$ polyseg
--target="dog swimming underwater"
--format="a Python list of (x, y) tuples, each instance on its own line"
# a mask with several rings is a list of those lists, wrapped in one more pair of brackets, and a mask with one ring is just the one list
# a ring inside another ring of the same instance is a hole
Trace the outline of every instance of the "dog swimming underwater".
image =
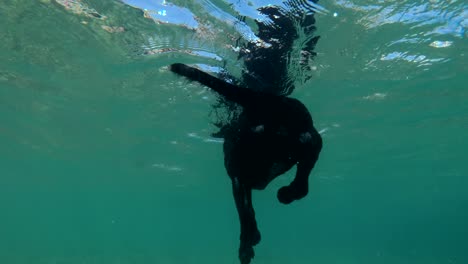
[[(239, 259), (241, 264), (250, 264), (254, 256), (254, 246), (260, 242), (261, 235), (256, 222), (255, 211), (252, 204), (252, 190), (263, 190), (275, 178), (296, 167), (295, 177), (289, 185), (280, 188), (276, 194), (280, 203), (287, 204), (305, 197), (308, 193), (308, 178), (318, 159), (322, 148), (322, 138), (314, 126), (312, 118), (308, 110), (299, 100), (288, 97), (295, 88), (293, 79), (288, 75), (290, 63), (295, 61), (291, 56), (296, 40), (300, 40), (300, 57), (296, 62), (306, 75), (312, 72), (309, 62), (317, 55), (314, 50), (319, 37), (314, 35), (316, 29), (314, 13), (304, 6), (298, 5), (296, 0), (283, 1), (290, 9), (273, 5), (267, 5), (256, 10), (269, 19), (263, 20), (255, 20), (258, 29), (257, 36), (268, 45), (258, 45), (258, 42), (247, 41), (244, 45), (236, 44), (240, 48), (239, 57), (243, 62), (242, 78), (238, 79), (223, 72), (217, 78), (198, 69), (181, 63), (172, 64), (169, 68), (172, 72), (208, 87), (218, 93), (221, 105), (227, 106), (228, 113), (236, 113), (226, 124), (216, 124), (221, 130), (212, 136), (223, 138), (224, 165), (232, 184), (233, 195), (240, 223), (240, 234)], [(306, 35), (307, 39), (300, 39), (299, 31)], [(308, 0), (307, 5), (315, 4), (318, 0)]]
[(254, 256), (254, 246), (260, 242), (261, 236), (257, 226), (254, 209), (252, 203), (252, 190), (263, 190), (273, 179), (289, 170), (296, 164), (296, 174), (294, 179), (290, 184), (279, 189), (277, 195), (279, 202), (287, 204), (305, 197), (308, 192), (308, 178), (319, 156), (322, 146), (322, 138), (314, 127), (312, 118), (308, 110), (299, 100), (287, 97), (255, 91), (226, 82), (200, 70), (180, 63), (170, 65), (171, 71), (210, 88), (229, 101), (240, 105), (242, 109), (234, 128), (224, 134), (223, 150), (224, 154), (224, 164), (228, 175), (232, 182), (232, 188), (240, 222), (240, 238), (239, 257), (241, 264), (249, 264)]

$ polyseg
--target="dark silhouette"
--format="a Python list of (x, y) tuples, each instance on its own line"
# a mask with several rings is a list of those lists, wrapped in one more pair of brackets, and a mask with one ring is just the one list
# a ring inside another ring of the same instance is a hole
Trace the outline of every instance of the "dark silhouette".
[(299, 37), (296, 26), (300, 26), (301, 28), (308, 37), (303, 43), (299, 63), (305, 71), (311, 71), (307, 63), (316, 55), (314, 48), (320, 36), (313, 36), (313, 32), (316, 31), (314, 13), (308, 14), (300, 9), (294, 9), (290, 12), (274, 6), (267, 6), (259, 9), (259, 12), (267, 16), (271, 21), (271, 23), (267, 23), (256, 21), (259, 30), (257, 36), (270, 46), (266, 47), (257, 43), (248, 42), (244, 46), (239, 55), (244, 61), (245, 68), (240, 83), (244, 86), (254, 90), (258, 90), (279, 95), (290, 95), (294, 89), (294, 81), (288, 75), (288, 62), (292, 59), (291, 52), (294, 42)]
[[(318, 158), (322, 147), (322, 138), (314, 127), (310, 113), (300, 101), (286, 96), (294, 91), (294, 81), (288, 77), (288, 64), (291, 59), (291, 52), (294, 42), (298, 37), (296, 26), (300, 26), (309, 37), (303, 43), (299, 63), (303, 70), (310, 71), (308, 63), (316, 54), (314, 48), (319, 38), (311, 36), (315, 30), (313, 12), (306, 12), (297, 8), (297, 1), (293, 0), (286, 3), (293, 9), (291, 12), (275, 6), (269, 6), (258, 9), (272, 21), (266, 22), (256, 21), (258, 28), (258, 37), (269, 45), (248, 42), (242, 48), (238, 57), (244, 61), (245, 68), (241, 80), (237, 80), (227, 73), (222, 73), (221, 79), (189, 66), (177, 63), (170, 66), (171, 71), (207, 86), (221, 95), (218, 106), (226, 106), (229, 112), (229, 121), (216, 123), (220, 130), (212, 135), (224, 138), (224, 161), (227, 172), (232, 182), (234, 198), (240, 221), (240, 240), (239, 257), (241, 264), (249, 264), (254, 256), (254, 246), (260, 242), (261, 238), (257, 225), (251, 197), (252, 189), (262, 190), (276, 177), (286, 172), (296, 165), (296, 176), (290, 184), (279, 189), (277, 196), (280, 203), (287, 204), (305, 197), (308, 192), (308, 177)], [(234, 80), (232, 83), (222, 79)]]
[(191, 80), (197, 81), (217, 92), (228, 100), (236, 103), (242, 106), (243, 110), (237, 119), (234, 132), (224, 133), (224, 161), (227, 172), (232, 181), (233, 192), (241, 227), (239, 257), (242, 264), (248, 264), (254, 256), (253, 246), (260, 242), (260, 233), (257, 227), (251, 196), (252, 189), (262, 190), (275, 178), (297, 165), (297, 170), (295, 178), (290, 184), (279, 189), (277, 196), (281, 203), (288, 204), (307, 195), (308, 191), (308, 177), (318, 158), (322, 145), (322, 140), (320, 135), (314, 127), (310, 113), (304, 105), (296, 99), (259, 92), (231, 84), (192, 67), (182, 64), (171, 64), (170, 70)]

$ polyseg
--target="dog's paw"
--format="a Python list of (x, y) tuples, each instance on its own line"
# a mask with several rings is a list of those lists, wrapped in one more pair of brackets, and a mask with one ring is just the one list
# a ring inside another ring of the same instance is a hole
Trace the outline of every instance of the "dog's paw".
[(289, 204), (295, 200), (298, 200), (304, 197), (308, 194), (308, 187), (306, 186), (302, 186), (298, 187), (298, 186), (291, 185), (289, 186), (285, 186), (279, 189), (277, 195), (278, 200), (282, 203), (285, 204)]
[(277, 197), (279, 201), (280, 202), (284, 204), (290, 204), (294, 199), (291, 194), (288, 187), (286, 186), (284, 187), (283, 187), (278, 190)]
[(241, 243), (239, 250), (239, 259), (241, 263), (242, 264), (249, 264), (254, 257), (255, 255), (254, 251), (253, 246), (249, 244), (245, 244)]

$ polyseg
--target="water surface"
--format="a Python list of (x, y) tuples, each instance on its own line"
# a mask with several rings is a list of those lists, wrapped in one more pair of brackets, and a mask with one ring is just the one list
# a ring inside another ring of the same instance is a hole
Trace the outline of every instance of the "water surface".
[[(237, 263), (239, 227), (229, 181), (224, 170), (221, 143), (209, 136), (214, 130), (209, 113), (216, 96), (198, 85), (174, 76), (164, 67), (173, 62), (197, 64), (214, 71), (224, 68), (239, 78), (243, 65), (237, 58), (235, 39), (257, 42), (255, 20), (264, 19), (254, 10), (268, 4), (282, 5), (281, 1), (150, 1), (6, 0), (0, 6), (0, 263)], [(305, 81), (301, 72), (291, 72), (297, 81), (293, 96), (308, 105), (325, 143), (321, 157), (311, 176), (310, 194), (304, 199), (285, 207), (276, 201), (276, 190), (292, 179), (293, 173), (278, 179), (266, 191), (253, 193), (257, 218), (263, 237), (252, 263), (467, 263), (468, 225), (468, 167), (466, 160), (468, 122), (467, 5), (464, 1), (355, 1), (333, 0), (309, 6), (315, 12), (318, 41), (311, 80)]]

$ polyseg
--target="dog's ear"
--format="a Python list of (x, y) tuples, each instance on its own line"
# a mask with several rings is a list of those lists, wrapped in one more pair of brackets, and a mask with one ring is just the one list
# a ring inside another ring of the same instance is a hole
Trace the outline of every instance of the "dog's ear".
[(258, 99), (259, 95), (258, 93), (245, 88), (243, 88), (220, 79), (202, 71), (196, 68), (188, 66), (184, 64), (178, 63), (170, 65), (169, 69), (173, 72), (177, 74), (185, 77), (193, 81), (196, 81), (212, 89), (217, 92), (228, 100), (239, 104), (245, 106), (249, 104), (254, 103)]

